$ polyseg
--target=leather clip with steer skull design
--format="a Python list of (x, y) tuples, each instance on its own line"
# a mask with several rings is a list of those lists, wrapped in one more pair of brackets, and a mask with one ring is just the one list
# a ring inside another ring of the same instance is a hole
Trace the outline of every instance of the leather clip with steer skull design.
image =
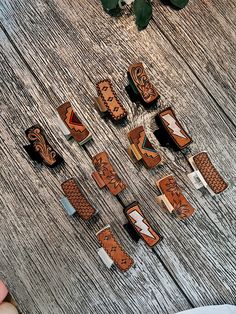
[(53, 168), (63, 163), (64, 161), (62, 157), (56, 152), (48, 142), (45, 136), (42, 128), (41, 128), (38, 124), (31, 127), (25, 131), (26, 136), (30, 143), (31, 144), (23, 146), (26, 151), (31, 159), (40, 163), (44, 163), (47, 167)]
[(99, 187), (101, 189), (106, 186), (110, 191), (113, 195), (117, 195), (127, 187), (125, 183), (119, 178), (116, 172), (111, 164), (107, 153), (105, 152), (101, 152), (92, 158), (92, 161), (97, 171), (92, 173), (92, 176), (95, 181)]
[(66, 196), (61, 199), (61, 203), (64, 208), (70, 216), (71, 216), (76, 213), (84, 220), (86, 221), (92, 218), (97, 212), (88, 201), (83, 194), (76, 181), (74, 178), (72, 178), (62, 183), (61, 187), (65, 195)]
[(111, 229), (109, 225), (99, 231), (96, 235), (99, 242), (102, 247), (98, 250), (98, 254), (102, 260), (105, 265), (109, 268), (114, 264), (123, 272), (125, 272), (131, 268), (134, 263), (133, 259), (126, 253), (122, 247), (115, 238)]
[(160, 97), (159, 93), (158, 93), (153, 85), (148, 78), (142, 63), (137, 63), (129, 66), (127, 76), (128, 74), (128, 78), (129, 84), (126, 88), (126, 90), (132, 102), (141, 102), (147, 109), (151, 108), (158, 103), (157, 102), (157, 101)]
[(181, 150), (185, 149), (188, 145), (192, 143), (192, 139), (191, 138), (184, 129), (181, 125), (179, 121), (178, 121), (172, 108), (168, 107), (160, 112), (156, 115), (155, 120), (159, 129), (154, 132), (154, 136), (155, 135), (162, 146), (170, 146), (174, 149), (177, 150)]
[(134, 202), (128, 206), (124, 209), (124, 213), (128, 220), (128, 223), (123, 226), (127, 230), (131, 237), (133, 239), (137, 242), (141, 237), (145, 243), (151, 248), (152, 248), (161, 241), (163, 237), (159, 234), (153, 229), (148, 221), (145, 217), (140, 207), (138, 202)]
[(189, 158), (188, 160), (190, 164), (194, 171), (192, 173), (188, 174), (188, 176), (191, 181), (196, 189), (199, 189), (203, 188), (207, 189), (212, 196), (216, 195), (221, 193), (227, 189), (228, 185), (216, 169), (212, 163), (207, 153), (208, 152), (203, 151)]
[(133, 160), (137, 161), (142, 160), (146, 167), (149, 168), (153, 168), (159, 164), (161, 163), (161, 156), (159, 152), (153, 147), (151, 143), (147, 137), (144, 129), (143, 126), (139, 126), (128, 133), (128, 137), (131, 144), (129, 148), (128, 149), (128, 153)]
[(193, 214), (195, 210), (194, 209), (184, 196), (173, 175), (169, 175), (156, 182), (156, 184), (162, 194), (156, 198), (157, 202), (164, 210), (174, 214), (180, 219), (186, 219), (193, 215)]
[(70, 103), (71, 102), (66, 102), (57, 108), (57, 110), (61, 119), (59, 121), (59, 125), (64, 135), (69, 140), (72, 136), (80, 145), (84, 145), (87, 142), (92, 138), (91, 134), (83, 124), (80, 120), (77, 115), (74, 111)]
[(96, 87), (97, 89), (98, 96), (99, 97), (95, 98), (95, 103), (97, 106), (102, 115), (109, 115), (112, 120), (113, 121), (118, 123), (122, 120), (127, 117), (127, 112), (123, 106), (120, 102), (114, 90), (111, 82), (108, 78), (97, 83)]

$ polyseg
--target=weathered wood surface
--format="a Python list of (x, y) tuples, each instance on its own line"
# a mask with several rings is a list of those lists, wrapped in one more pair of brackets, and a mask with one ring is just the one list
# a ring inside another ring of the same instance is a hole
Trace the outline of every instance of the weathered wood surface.
[[(3, 30), (1, 34), (2, 53), (1, 72), (3, 96), (1, 102), (1, 139), (3, 147), (1, 151), (2, 168), (1, 215), (1, 250), (0, 271), (11, 287), (23, 313), (76, 313), (80, 312), (131, 313), (138, 310), (142, 313), (171, 313), (194, 306), (219, 303), (235, 303), (236, 288), (235, 251), (235, 133), (234, 87), (235, 83), (233, 67), (234, 48), (233, 17), (230, 13), (235, 4), (232, 1), (224, 13), (217, 1), (209, 2), (191, 3), (187, 9), (180, 12), (155, 5), (155, 18), (146, 31), (138, 33), (131, 18), (113, 19), (102, 12), (99, 2), (79, 1), (17, 1), (1, 1), (1, 19)], [(220, 197), (212, 198), (192, 189), (186, 175), (190, 170), (183, 155), (163, 148), (166, 164), (152, 171), (146, 170), (141, 164), (133, 165), (126, 152), (128, 142), (126, 134), (132, 127), (144, 124), (154, 144), (158, 144), (151, 133), (155, 128), (153, 121), (154, 111), (148, 112), (130, 102), (123, 89), (127, 82), (125, 75), (128, 65), (135, 60), (141, 60), (146, 64), (148, 72), (158, 86), (165, 104), (172, 105), (193, 136), (192, 153), (207, 149), (221, 172), (231, 183), (230, 189)], [(78, 113), (92, 132), (94, 141), (86, 146), (91, 155), (106, 149), (121, 176), (129, 185), (129, 189), (122, 194), (121, 199), (125, 205), (136, 199), (165, 238), (153, 254), (142, 243), (134, 244), (122, 230), (123, 217), (121, 204), (106, 191), (99, 191), (89, 177), (93, 169), (88, 154), (77, 145), (66, 142), (56, 124), (56, 106), (68, 99), (73, 100)], [(137, 262), (136, 268), (126, 275), (105, 270), (96, 254), (95, 232), (107, 223), (111, 223), (121, 241)], [(58, 172), (34, 166), (21, 148), (25, 141), (24, 130), (36, 121), (40, 122), (46, 129), (51, 141), (66, 159), (66, 166)], [(154, 181), (171, 172), (175, 174), (185, 193), (197, 210), (196, 215), (187, 223), (179, 222), (161, 212), (154, 199), (158, 194)], [(100, 220), (86, 224), (76, 219), (68, 219), (58, 201), (61, 195), (60, 182), (71, 176), (75, 176), (80, 180), (85, 193), (93, 204), (101, 209)], [(107, 76), (112, 79), (122, 101), (129, 112), (129, 123), (124, 126), (116, 126), (101, 119), (93, 105), (96, 81)], [(213, 52), (211, 44), (219, 49)], [(228, 66), (225, 72), (224, 63)]]

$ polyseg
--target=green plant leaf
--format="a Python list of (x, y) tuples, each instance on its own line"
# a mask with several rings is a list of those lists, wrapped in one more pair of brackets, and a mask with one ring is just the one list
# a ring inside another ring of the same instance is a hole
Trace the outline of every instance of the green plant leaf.
[(189, 0), (170, 0), (171, 4), (178, 8), (182, 9), (183, 8), (187, 5)]
[(138, 30), (142, 30), (146, 28), (149, 22), (152, 17), (152, 7), (151, 0), (135, 0), (133, 5), (134, 13), (136, 17), (136, 24), (138, 28)]
[(119, 0), (101, 0), (104, 10), (107, 11), (112, 10), (117, 8)]

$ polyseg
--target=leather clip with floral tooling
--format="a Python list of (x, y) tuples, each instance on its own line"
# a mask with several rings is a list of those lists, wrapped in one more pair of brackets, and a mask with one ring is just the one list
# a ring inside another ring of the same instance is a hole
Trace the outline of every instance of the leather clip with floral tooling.
[(92, 161), (97, 171), (92, 173), (92, 176), (95, 181), (99, 187), (100, 188), (107, 187), (113, 195), (117, 195), (127, 187), (125, 183), (119, 178), (116, 172), (111, 164), (107, 153), (105, 152), (101, 152), (92, 158)]
[(194, 211), (195, 211), (191, 204), (190, 204), (182, 193), (182, 192), (175, 179), (173, 175), (169, 175), (156, 182), (156, 184), (158, 188), (162, 194), (156, 198), (157, 202), (163, 209), (175, 214), (179, 219), (186, 219), (193, 215)]
[(29, 140), (30, 144), (28, 145), (23, 146), (26, 151), (32, 160), (36, 161), (40, 163), (44, 163), (47, 167), (53, 168), (59, 165), (64, 162), (63, 158), (56, 152), (48, 142), (45, 136), (42, 128), (38, 125), (34, 125), (25, 131), (27, 139)]

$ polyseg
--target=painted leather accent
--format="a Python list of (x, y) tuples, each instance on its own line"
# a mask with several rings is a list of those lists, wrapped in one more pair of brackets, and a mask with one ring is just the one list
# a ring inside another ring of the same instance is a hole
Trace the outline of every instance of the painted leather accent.
[(216, 169), (212, 163), (207, 153), (208, 152), (200, 152), (192, 157), (195, 164), (197, 168), (200, 172), (210, 188), (216, 194), (222, 193), (223, 191), (227, 189), (228, 185)]
[(189, 145), (189, 144), (193, 142), (191, 138), (183, 128), (177, 119), (173, 110), (171, 107), (170, 107), (163, 110), (157, 114), (155, 118), (157, 123), (160, 127), (164, 127), (171, 140), (178, 149), (183, 149)]
[(125, 208), (124, 212), (128, 220), (140, 236), (146, 243), (149, 247), (154, 247), (162, 238), (150, 225), (150, 224), (145, 217), (140, 207), (139, 206), (138, 202), (135, 202)]
[(173, 175), (169, 175), (169, 176), (163, 178), (157, 182), (157, 185), (160, 190), (166, 197), (169, 202), (173, 208), (173, 213), (175, 213), (177, 217), (181, 219), (185, 219), (189, 217), (193, 214), (195, 210), (187, 200), (183, 194), (176, 181)]
[(96, 212), (96, 211), (88, 201), (82, 193), (75, 179), (73, 178), (72, 178), (62, 183), (61, 188), (62, 186), (63, 191), (71, 204), (83, 220), (88, 220), (92, 218), (92, 217)]
[[(47, 166), (52, 168), (58, 165), (64, 161), (62, 157), (56, 152), (48, 142), (45, 136), (42, 128), (38, 125), (34, 125), (25, 131), (26, 136), (30, 143), (30, 144), (31, 145), (25, 146), (25, 148), (34, 160), (41, 161)], [(36, 155), (32, 157), (32, 153)]]
[(153, 85), (148, 78), (142, 63), (137, 63), (129, 66), (128, 70), (128, 74), (131, 78), (141, 97), (146, 104), (148, 104), (152, 103), (157, 100), (160, 96)]
[(108, 226), (98, 232), (97, 234), (97, 238), (100, 244), (114, 262), (117, 267), (122, 271), (124, 272), (128, 270), (134, 263), (133, 259), (128, 255), (117, 241), (114, 236), (111, 230), (110, 226)]
[(114, 121), (119, 121), (127, 116), (127, 112), (123, 106), (120, 102), (114, 90), (111, 82), (108, 78), (97, 83), (96, 87), (97, 89), (99, 103), (100, 102), (106, 107), (109, 114)]
[[(98, 154), (92, 158), (92, 161), (96, 169), (98, 174), (101, 178), (101, 180), (102, 180), (113, 195), (117, 195), (127, 187), (125, 183), (119, 178), (116, 172), (111, 164), (107, 153), (105, 151)], [(95, 174), (95, 173), (91, 174), (94, 178)]]
[(147, 168), (153, 168), (158, 165), (161, 161), (161, 157), (159, 152), (155, 150), (146, 135), (143, 126), (139, 126), (128, 133), (128, 137), (131, 144), (133, 143), (136, 147), (141, 156), (143, 161)]
[(56, 108), (62, 120), (70, 131), (71, 135), (76, 141), (80, 143), (85, 141), (86, 143), (86, 138), (90, 139), (91, 137), (90, 133), (89, 132), (80, 120), (77, 115), (74, 111), (69, 101)]

